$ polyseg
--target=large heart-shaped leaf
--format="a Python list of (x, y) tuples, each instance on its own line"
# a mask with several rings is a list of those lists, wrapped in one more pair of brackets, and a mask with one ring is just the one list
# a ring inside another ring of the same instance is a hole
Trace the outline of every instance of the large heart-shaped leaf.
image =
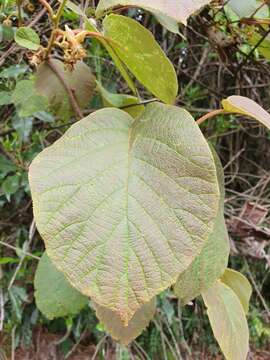
[(179, 277), (174, 287), (174, 292), (181, 300), (185, 304), (201, 294), (202, 291), (212, 286), (217, 279), (223, 274), (228, 264), (228, 260), (230, 251), (229, 241), (227, 229), (224, 217), (224, 199), (225, 195), (224, 186), (224, 177), (222, 165), (217, 154), (212, 147), (212, 150), (217, 170), (220, 191), (221, 195), (220, 200), (219, 211), (213, 230), (201, 252), (193, 262)]
[(76, 64), (73, 71), (66, 70), (63, 63), (59, 60), (55, 59), (50, 59), (51, 62), (59, 74), (55, 73), (48, 63), (41, 64), (38, 69), (36, 75), (36, 89), (39, 94), (46, 96), (49, 100), (52, 111), (60, 117), (63, 118), (68, 118), (73, 114), (73, 110), (67, 91), (63, 83), (64, 82), (72, 92), (77, 101), (80, 108), (84, 109), (89, 103), (93, 94), (95, 86), (95, 78), (92, 73), (90, 68), (85, 63), (81, 62)]
[(164, 102), (170, 104), (174, 103), (178, 90), (178, 80), (173, 66), (161, 48), (155, 40), (151, 32), (136, 21), (130, 18), (124, 16), (112, 14), (106, 17), (103, 21), (105, 36), (112, 39), (111, 46), (117, 55), (121, 60), (141, 83), (152, 93), (158, 98)]
[(254, 101), (248, 98), (242, 96), (238, 96), (234, 95), (227, 98), (222, 101), (223, 108), (228, 112), (236, 113), (248, 116), (253, 118), (261, 123), (269, 129), (270, 129), (270, 114)]
[(124, 326), (118, 314), (114, 312), (107, 308), (101, 306), (96, 303), (93, 303), (93, 306), (96, 312), (96, 315), (100, 321), (103, 325), (105, 329), (112, 337), (114, 339), (118, 341), (124, 345), (128, 345), (131, 341), (138, 337), (147, 326), (154, 316), (156, 307), (154, 297), (150, 302), (143, 305), (137, 310), (127, 326)]
[(245, 313), (248, 313), (249, 305), (250, 298), (252, 293), (252, 288), (249, 282), (245, 276), (238, 272), (231, 269), (227, 269), (224, 273), (221, 278), (221, 281), (224, 283), (233, 290), (238, 297), (244, 309)]
[(249, 334), (247, 322), (242, 304), (234, 291), (218, 280), (212, 287), (204, 291), (202, 294), (205, 304), (207, 307), (207, 312), (214, 335), (219, 344), (219, 345), (227, 360), (246, 360), (249, 348)]
[(35, 298), (37, 306), (42, 313), (49, 319), (51, 319), (64, 316), (77, 314), (89, 302), (88, 298), (84, 296), (73, 287), (69, 283), (61, 272), (59, 272), (49, 258), (46, 253), (44, 253), (38, 265), (34, 280), (35, 290)]
[(218, 208), (219, 194), (216, 171), (213, 157), (207, 143), (198, 126), (189, 113), (182, 109), (157, 103), (148, 104), (143, 115), (134, 121), (132, 117), (123, 111), (115, 108), (108, 108), (97, 111), (72, 126), (61, 139), (38, 155), (31, 165), (29, 177), (33, 201), (34, 214), (39, 232), (45, 241), (48, 254), (58, 269), (64, 272), (72, 284), (84, 294), (92, 297), (99, 305), (104, 306), (118, 313), (126, 325), (138, 308), (175, 282), (180, 272), (184, 271), (199, 253), (212, 230)]
[(96, 14), (98, 17), (103, 15), (105, 11), (116, 6), (134, 6), (143, 8), (157, 15), (164, 16), (171, 18), (175, 21), (178, 22), (186, 23), (187, 18), (202, 7), (210, 2), (209, 0), (173, 0), (169, 1), (159, 0), (100, 0), (96, 12)]

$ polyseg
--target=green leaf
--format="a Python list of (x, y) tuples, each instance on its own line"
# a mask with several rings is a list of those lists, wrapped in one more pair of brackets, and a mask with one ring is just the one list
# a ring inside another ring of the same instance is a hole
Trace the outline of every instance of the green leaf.
[[(67, 91), (61, 80), (58, 76), (47, 63), (43, 63), (39, 67), (36, 74), (36, 82), (35, 84), (38, 94), (42, 95), (48, 99), (52, 112), (58, 116), (68, 120), (73, 113), (73, 109), (71, 105)], [(80, 108), (85, 109), (90, 102), (95, 88), (95, 78), (92, 73), (90, 68), (85, 63), (81, 62), (76, 64), (73, 71), (66, 70), (63, 63), (59, 60), (55, 59), (50, 59), (51, 62), (63, 79), (68, 87), (72, 90)]]
[(108, 15), (103, 22), (105, 35), (113, 40), (111, 44), (115, 52), (139, 81), (152, 93), (158, 98), (164, 102), (170, 104), (174, 103), (178, 90), (178, 83), (176, 74), (173, 66), (163, 51), (155, 40), (151, 32), (149, 31), (136, 21), (121, 15)]
[(22, 80), (17, 82), (15, 89), (12, 94), (12, 101), (16, 107), (18, 111), (18, 115), (23, 118), (29, 117), (40, 111), (45, 111), (48, 106), (48, 101), (46, 97), (36, 94), (36, 91), (33, 80)]
[(228, 264), (230, 250), (228, 234), (224, 216), (224, 177), (222, 165), (217, 154), (213, 148), (212, 149), (218, 174), (219, 186), (221, 195), (218, 215), (212, 233), (209, 237), (202, 251), (188, 268), (179, 277), (174, 287), (174, 292), (181, 300), (185, 305), (189, 302), (199, 295), (200, 295), (202, 291), (212, 286), (217, 279), (223, 274)]
[(252, 293), (252, 288), (249, 282), (245, 276), (238, 272), (231, 269), (226, 269), (220, 280), (233, 290), (238, 297), (243, 307), (246, 314), (248, 313), (249, 305), (250, 298)]
[(130, 95), (122, 94), (118, 94), (112, 93), (107, 90), (97, 81), (97, 88), (99, 91), (102, 97), (104, 106), (109, 107), (124, 108), (122, 107), (130, 106), (123, 110), (130, 114), (131, 116), (135, 118), (139, 116), (143, 113), (144, 109), (144, 105), (132, 106), (129, 105), (139, 104), (139, 99), (136, 97)]
[(156, 308), (155, 298), (150, 301), (150, 302), (143, 305), (137, 310), (127, 326), (124, 326), (118, 314), (112, 311), (93, 302), (93, 306), (96, 312), (96, 315), (106, 330), (112, 337), (115, 340), (126, 346), (133, 340), (140, 335), (147, 326), (154, 316)]
[(11, 195), (15, 194), (18, 190), (20, 186), (20, 179), (19, 175), (13, 175), (9, 176), (3, 181), (2, 186), (2, 191), (6, 197), (8, 201), (10, 201)]
[(266, 111), (258, 104), (254, 101), (248, 98), (241, 96), (231, 96), (221, 102), (225, 111), (244, 115), (253, 118), (261, 123), (269, 129), (270, 129), (270, 114)]
[(15, 34), (15, 40), (17, 44), (28, 49), (33, 50), (38, 50), (38, 49), (40, 46), (40, 40), (38, 34), (32, 29), (28, 27), (22, 27), (18, 28)]
[(11, 264), (16, 263), (17, 263), (21, 260), (15, 258), (9, 257), (0, 257), (0, 265), (10, 264), (11, 262)]
[(0, 91), (0, 106), (7, 105), (12, 103), (11, 94), (10, 92), (6, 91)]
[(204, 291), (202, 294), (205, 304), (207, 307), (207, 312), (214, 335), (219, 344), (219, 345), (227, 360), (246, 360), (249, 348), (249, 334), (247, 322), (243, 308), (241, 303), (234, 291), (232, 290), (220, 281), (216, 281), (216, 283), (210, 288)]
[(88, 298), (79, 293), (66, 279), (62, 273), (55, 267), (49, 258), (46, 253), (44, 253), (38, 265), (35, 276), (34, 282), (36, 303), (38, 308), (47, 318), (51, 320), (55, 318), (71, 315), (76, 315), (82, 308), (86, 306), (88, 302)]
[(13, 116), (12, 123), (13, 127), (17, 132), (19, 136), (19, 138), (22, 142), (26, 142), (29, 138), (29, 136), (32, 130), (33, 126), (33, 118), (31, 117), (20, 118), (19, 116), (15, 116), (14, 118)]
[(11, 161), (4, 156), (5, 155), (0, 154), (0, 179), (2, 179), (8, 174), (11, 172), (15, 172), (17, 168), (16, 167)]
[(24, 74), (28, 69), (28, 67), (27, 66), (19, 65), (13, 65), (6, 68), (0, 72), (0, 78), (7, 78), (5, 79), (12, 78), (16, 78), (20, 75)]
[(206, 140), (191, 115), (183, 109), (158, 103), (148, 104), (144, 114), (136, 120), (123, 111), (113, 108), (99, 110), (73, 125), (57, 142), (39, 154), (30, 167), (29, 177), (35, 218), (39, 232), (45, 241), (48, 254), (52, 260), (76, 288), (99, 304), (117, 312), (126, 324), (140, 307), (176, 281), (179, 273), (184, 271), (201, 250), (213, 227), (213, 223), (218, 210), (219, 192), (214, 161)]
[[(251, 45), (256, 47), (260, 54), (266, 58), (268, 60), (270, 60), (270, 36), (267, 36), (262, 42), (262, 35), (258, 33), (255, 29), (252, 29), (252, 32), (250, 29), (248, 32), (248, 40)], [(258, 47), (257, 44), (260, 44)]]
[(173, 0), (169, 1), (159, 0), (100, 0), (98, 6), (96, 10), (96, 16), (99, 17), (103, 15), (106, 11), (112, 8), (120, 5), (123, 6), (135, 6), (140, 7), (153, 13), (156, 15), (169, 17), (173, 19), (177, 22), (181, 22), (186, 24), (187, 18), (191, 15), (210, 2), (209, 0)]
[[(115, 64), (123, 78), (124, 78), (130, 88), (134, 94), (137, 94), (137, 92), (133, 81), (130, 76), (126, 67), (123, 63), (119, 58), (118, 56), (111, 45), (110, 45), (109, 41), (101, 37), (97, 38), (100, 42), (105, 48)], [(84, 16), (85, 25), (85, 29), (89, 31), (99, 32), (98, 31), (92, 20), (94, 19), (88, 19)]]
[[(243, 1), (235, 0), (229, 0), (227, 3), (228, 6), (241, 18), (249, 17), (255, 14), (255, 18), (269, 18), (269, 9), (267, 4), (261, 7), (262, 3), (262, 1), (254, 0), (247, 0)], [(259, 9), (258, 11), (256, 10)]]

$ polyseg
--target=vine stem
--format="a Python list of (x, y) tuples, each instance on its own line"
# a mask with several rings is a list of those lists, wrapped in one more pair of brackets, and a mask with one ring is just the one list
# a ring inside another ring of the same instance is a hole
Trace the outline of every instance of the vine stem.
[(83, 118), (83, 115), (80, 108), (77, 100), (75, 96), (74, 92), (68, 85), (62, 75), (58, 70), (51, 60), (50, 57), (47, 62), (52, 71), (54, 72), (61, 82), (65, 89), (68, 95), (72, 108), (73, 108), (74, 114), (77, 120), (79, 120)]
[(23, 23), (22, 19), (21, 4), (21, 0), (16, 0), (17, 7), (18, 11), (18, 24), (20, 28), (22, 25), (22, 21)]
[(61, 4), (59, 6), (56, 14), (53, 14), (51, 18), (53, 23), (53, 30), (52, 30), (48, 45), (47, 50), (47, 57), (48, 57), (52, 49), (55, 37), (55, 32), (59, 26), (59, 24), (63, 10), (67, 2), (67, 0), (62, 0)]
[(45, 0), (39, 0), (39, 1), (41, 4), (42, 5), (45, 7), (48, 13), (50, 18), (53, 19), (54, 13), (52, 8), (49, 3)]
[(200, 118), (196, 120), (196, 122), (199, 126), (200, 125), (207, 120), (217, 115), (222, 114), (228, 114), (228, 112), (223, 109), (217, 109), (219, 110), (214, 110), (206, 114)]

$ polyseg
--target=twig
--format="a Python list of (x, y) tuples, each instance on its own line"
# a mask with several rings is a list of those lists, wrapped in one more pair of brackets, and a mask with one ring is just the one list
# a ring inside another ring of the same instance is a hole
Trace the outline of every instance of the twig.
[(39, 261), (40, 259), (41, 258), (28, 252), (16, 247), (4, 242), (0, 240), (0, 244), (15, 251), (19, 251), (23, 254), (27, 256), (31, 257)]
[[(14, 282), (21, 267), (26, 257), (26, 256), (24, 253), (21, 257), (19, 264), (18, 264), (16, 269), (11, 279), (8, 287), (8, 291), (10, 290), (13, 285)], [(27, 249), (28, 249), (33, 239), (35, 233), (36, 227), (34, 219), (33, 220), (30, 226), (29, 233), (29, 238), (27, 244), (26, 242)]]
[(108, 336), (109, 335), (105, 335), (99, 342), (96, 347), (95, 353), (93, 355), (91, 359), (91, 360), (95, 360), (97, 355), (98, 355), (98, 353), (103, 343), (106, 339)]
[(118, 108), (121, 109), (125, 109), (130, 108), (136, 106), (145, 105), (151, 103), (160, 101), (158, 99), (154, 98), (155, 99), (145, 100), (141, 102), (127, 105), (120, 107)]
[(45, 7), (48, 13), (50, 18), (52, 19), (54, 15), (53, 9), (52, 8), (49, 3), (45, 0), (38, 0), (41, 4), (41, 5)]
[(4, 301), (3, 290), (4, 289), (0, 288), (0, 333), (3, 329), (3, 326), (5, 314), (4, 309)]
[(58, 70), (53, 63), (50, 58), (49, 58), (47, 62), (49, 66), (59, 79), (64, 87), (67, 93), (72, 107), (74, 112), (74, 114), (77, 120), (79, 120), (83, 118), (83, 115), (80, 108), (76, 98), (74, 92), (68, 85), (62, 75)]

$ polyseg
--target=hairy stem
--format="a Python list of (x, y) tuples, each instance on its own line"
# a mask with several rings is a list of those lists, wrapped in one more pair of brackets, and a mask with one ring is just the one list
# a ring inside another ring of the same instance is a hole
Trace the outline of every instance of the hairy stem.
[(48, 57), (52, 49), (54, 42), (55, 37), (55, 33), (57, 29), (59, 26), (59, 24), (61, 17), (63, 11), (67, 0), (62, 0), (61, 4), (59, 6), (56, 14), (52, 16), (53, 26), (53, 30), (52, 30), (48, 45), (47, 50), (47, 57)]
[(48, 13), (50, 18), (53, 19), (54, 13), (52, 8), (49, 3), (45, 0), (39, 0), (39, 1), (41, 4), (42, 5), (45, 7)]
[(21, 27), (23, 23), (22, 17), (21, 6), (21, 0), (16, 0), (18, 15), (17, 14), (18, 18), (18, 26)]
[(199, 126), (200, 125), (205, 121), (208, 119), (220, 114), (223, 114), (228, 113), (223, 109), (217, 109), (219, 110), (214, 110), (206, 114), (200, 118), (196, 120), (196, 122)]

